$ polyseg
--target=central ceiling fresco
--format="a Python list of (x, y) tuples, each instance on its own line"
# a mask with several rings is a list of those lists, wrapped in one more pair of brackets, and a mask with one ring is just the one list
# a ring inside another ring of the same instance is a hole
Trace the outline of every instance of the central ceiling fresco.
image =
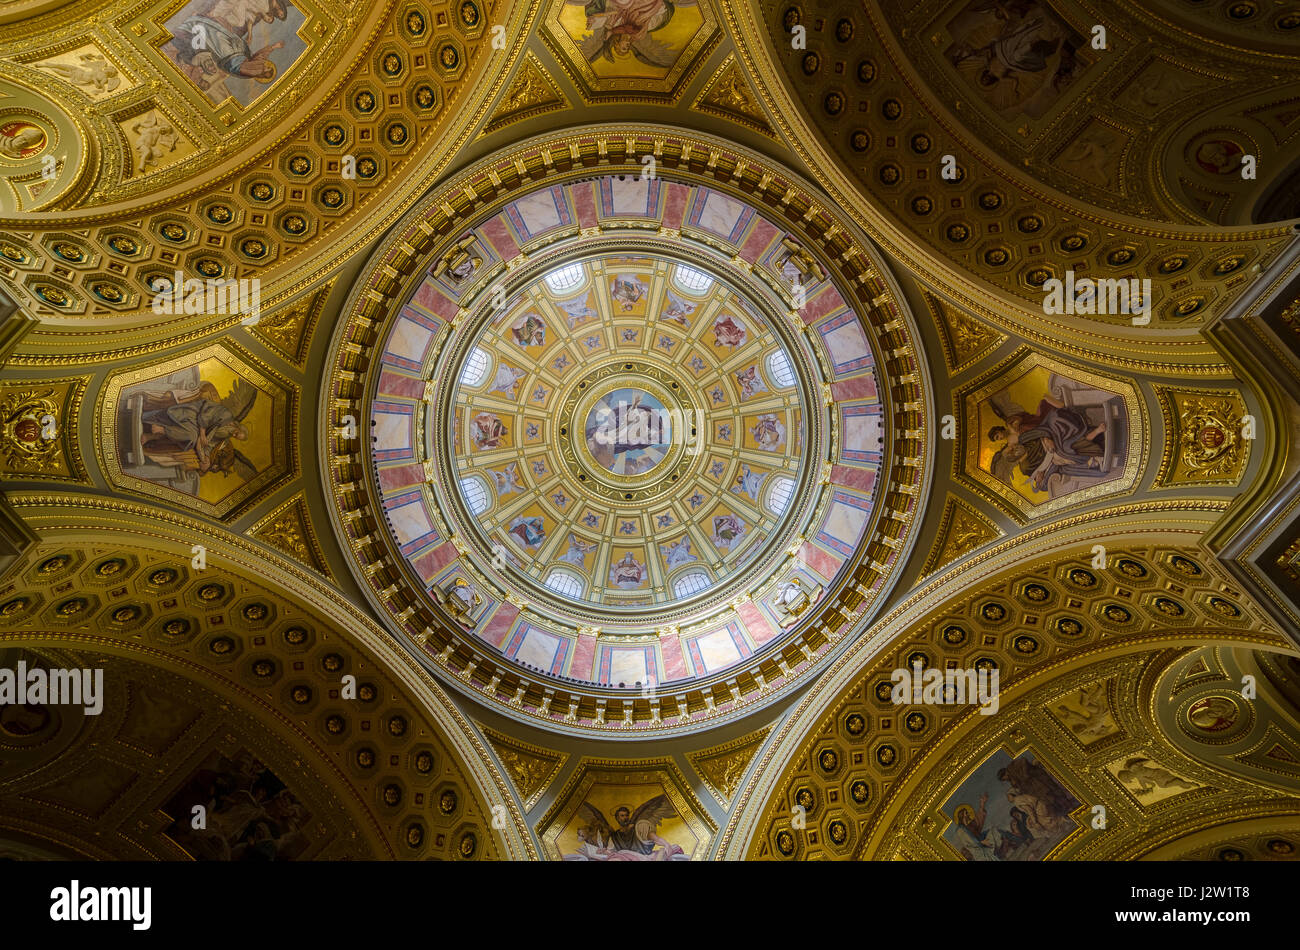
[[(0, 3), (0, 666), (95, 667), (109, 681), (102, 717), (43, 703), (0, 703), (0, 857), (654, 860), (1289, 860), (1300, 852), (1300, 458), (1290, 445), (1300, 427), (1300, 109), (1300, 4), (1171, 0), (923, 0), (917, 3), (768, 0), (379, 0), (12, 0)], [(183, 824), (210, 786), (242, 803), (205, 830)], [(926, 677), (979, 685), (970, 702), (925, 693)], [(1110, 309), (1103, 280), (1138, 288)], [(157, 281), (205, 290), (178, 304)]]
[(482, 330), (466, 329), (469, 351), (438, 376), (452, 382), (450, 404), (426, 416), (426, 431), (442, 435), (430, 454), (441, 477), (458, 486), (462, 511), (458, 523), (477, 535), (481, 551), (500, 554), (526, 588), (556, 592), (551, 608), (584, 613), (585, 604), (616, 608), (635, 621), (671, 620), (677, 610), (647, 609), (727, 597), (742, 566), (763, 564), (788, 543), (807, 512), (795, 490), (807, 481), (826, 425), (805, 426), (810, 398), (821, 386), (798, 380), (790, 350), (754, 303), (746, 302), (711, 273), (661, 257), (582, 258), (559, 266), (497, 313), (490, 307)]

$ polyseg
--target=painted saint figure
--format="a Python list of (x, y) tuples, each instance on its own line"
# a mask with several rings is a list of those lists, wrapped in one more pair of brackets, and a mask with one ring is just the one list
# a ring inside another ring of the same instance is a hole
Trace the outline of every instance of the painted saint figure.
[(1000, 405), (997, 399), (989, 404), (1007, 424), (992, 427), (987, 434), (990, 441), (1007, 443), (994, 456), (990, 467), (995, 475), (1008, 479), (1012, 468), (1017, 461), (1022, 473), (1029, 477), (1035, 490), (1047, 491), (1049, 478), (1054, 474), (1095, 478), (1103, 476), (1106, 422), (1091, 427), (1082, 413), (1051, 397), (1045, 397), (1040, 402), (1037, 413), (1028, 413), (1018, 407)]
[(237, 471), (247, 479), (256, 474), (257, 468), (231, 444), (231, 440), (247, 441), (250, 433), (242, 423), (256, 400), (258, 391), (252, 384), (237, 379), (232, 394), (221, 400), (211, 382), (203, 381), (193, 390), (148, 391), (144, 393), (140, 444), (146, 457), (157, 464), (199, 473), (220, 472), (227, 474)]
[(634, 558), (633, 554), (629, 550), (621, 560), (613, 565), (609, 574), (611, 584), (622, 589), (634, 589), (639, 587), (643, 584), (647, 573), (645, 567)]
[(511, 325), (511, 334), (515, 341), (520, 347), (541, 346), (545, 344), (546, 323), (537, 313), (529, 312), (516, 319)]
[(286, 20), (287, 9), (282, 0), (218, 0), (203, 13), (186, 17), (178, 27), (171, 45), (177, 62), (190, 78), (205, 91), (227, 76), (250, 78), (268, 84), (277, 76), (277, 68), (269, 54), (285, 47), (284, 41), (277, 41), (254, 51), (250, 46), (254, 24)]
[(671, 67), (678, 55), (671, 47), (652, 38), (649, 34), (666, 26), (675, 13), (674, 4), (668, 0), (593, 0), (585, 4), (586, 28), (594, 32), (581, 43), (581, 52), (589, 63), (601, 57), (615, 63), (615, 55), (624, 56), (631, 55), (644, 64), (666, 68)]
[(611, 826), (601, 811), (585, 800), (580, 807), (580, 813), (587, 823), (576, 832), (581, 845), (578, 852), (564, 855), (564, 860), (615, 861), (683, 861), (689, 859), (681, 847), (670, 842), (658, 834), (659, 825), (665, 820), (678, 817), (677, 811), (665, 795), (660, 794), (633, 810), (628, 805), (618, 805), (613, 814), (618, 827)]

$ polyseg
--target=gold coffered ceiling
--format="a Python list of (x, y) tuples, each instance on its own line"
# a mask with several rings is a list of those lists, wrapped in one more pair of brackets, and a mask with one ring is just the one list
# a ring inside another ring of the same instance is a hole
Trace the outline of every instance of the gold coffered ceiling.
[[(1294, 451), (1300, 359), (1300, 177), (1295, 168), (1300, 7), (1293, 4), (996, 0), (806, 4), (787, 0), (534, 0), (528, 3), (326, 0), (0, 2), (0, 539), (0, 663), (102, 669), (109, 684), (102, 718), (46, 704), (0, 706), (0, 854), (110, 858), (777, 859), (1289, 859), (1299, 847), (1300, 476)], [(1047, 312), (1048, 280), (1149, 280), (1149, 323), (1125, 313)], [(892, 674), (919, 669), (998, 674), (997, 711), (892, 696)], [(258, 809), (200, 835), (180, 821), (207, 783), (258, 799)], [(255, 281), (261, 312), (165, 294), (177, 275), (186, 282)]]

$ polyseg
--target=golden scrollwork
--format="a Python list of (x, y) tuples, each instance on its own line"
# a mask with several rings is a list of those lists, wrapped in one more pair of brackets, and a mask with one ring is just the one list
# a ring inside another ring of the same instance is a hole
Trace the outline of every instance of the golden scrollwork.
[(1235, 484), (1240, 481), (1248, 461), (1252, 442), (1256, 436), (1256, 420), (1246, 412), (1246, 406), (1239, 393), (1228, 390), (1191, 390), (1157, 388), (1166, 425), (1172, 434), (1166, 445), (1156, 484)]

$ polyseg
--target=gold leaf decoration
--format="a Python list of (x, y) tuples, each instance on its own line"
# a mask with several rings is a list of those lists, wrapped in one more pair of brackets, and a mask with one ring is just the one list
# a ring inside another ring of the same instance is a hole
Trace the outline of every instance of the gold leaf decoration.
[(299, 492), (253, 526), (248, 535), (273, 547), (326, 577), (332, 577), (312, 528), (310, 516), (303, 493)]
[(568, 106), (568, 101), (547, 74), (533, 54), (529, 53), (497, 107), (484, 131), (490, 133), (517, 121), (563, 108)]
[(933, 546), (921, 574), (925, 576), (957, 560), (973, 550), (1002, 535), (1002, 531), (986, 518), (967, 505), (950, 495), (946, 501), (941, 523)]
[(700, 111), (732, 120), (770, 135), (771, 128), (761, 107), (734, 56), (728, 56), (695, 101), (694, 108)]
[(26, 386), (0, 389), (0, 473), (45, 479), (85, 480), (86, 474), (77, 450), (75, 431), (79, 405), (87, 383), (85, 378), (50, 381), (35, 388)]
[(689, 754), (687, 758), (715, 798), (725, 807), (729, 807), (738, 789), (742, 778), (750, 762), (761, 747), (764, 740), (770, 730), (766, 728), (725, 744)]
[(1192, 484), (1205, 485), (1232, 485), (1240, 482), (1248, 460), (1255, 422), (1247, 416), (1245, 403), (1237, 392), (1229, 390), (1176, 390), (1157, 387), (1166, 430), (1170, 435), (1164, 447), (1161, 466), (1156, 478), (1156, 485)]
[(1300, 583), (1300, 538), (1291, 543), (1285, 551), (1277, 557), (1277, 565), (1283, 568), (1292, 580)]
[(1280, 317), (1281, 322), (1295, 332), (1300, 334), (1300, 298), (1298, 298), (1291, 303), (1281, 312)]
[(285, 356), (300, 368), (304, 365), (306, 354), (312, 335), (312, 331), (322, 311), (333, 286), (332, 280), (314, 294), (263, 316), (251, 329), (252, 333)]
[(567, 755), (528, 744), (494, 731), (485, 727), (481, 727), (487, 740), (501, 761), (524, 804), (525, 811), (530, 810), (537, 802), (568, 759)]
[(956, 373), (968, 367), (1003, 344), (1007, 337), (954, 306), (928, 293), (924, 296), (939, 329), (945, 358), (951, 372)]

